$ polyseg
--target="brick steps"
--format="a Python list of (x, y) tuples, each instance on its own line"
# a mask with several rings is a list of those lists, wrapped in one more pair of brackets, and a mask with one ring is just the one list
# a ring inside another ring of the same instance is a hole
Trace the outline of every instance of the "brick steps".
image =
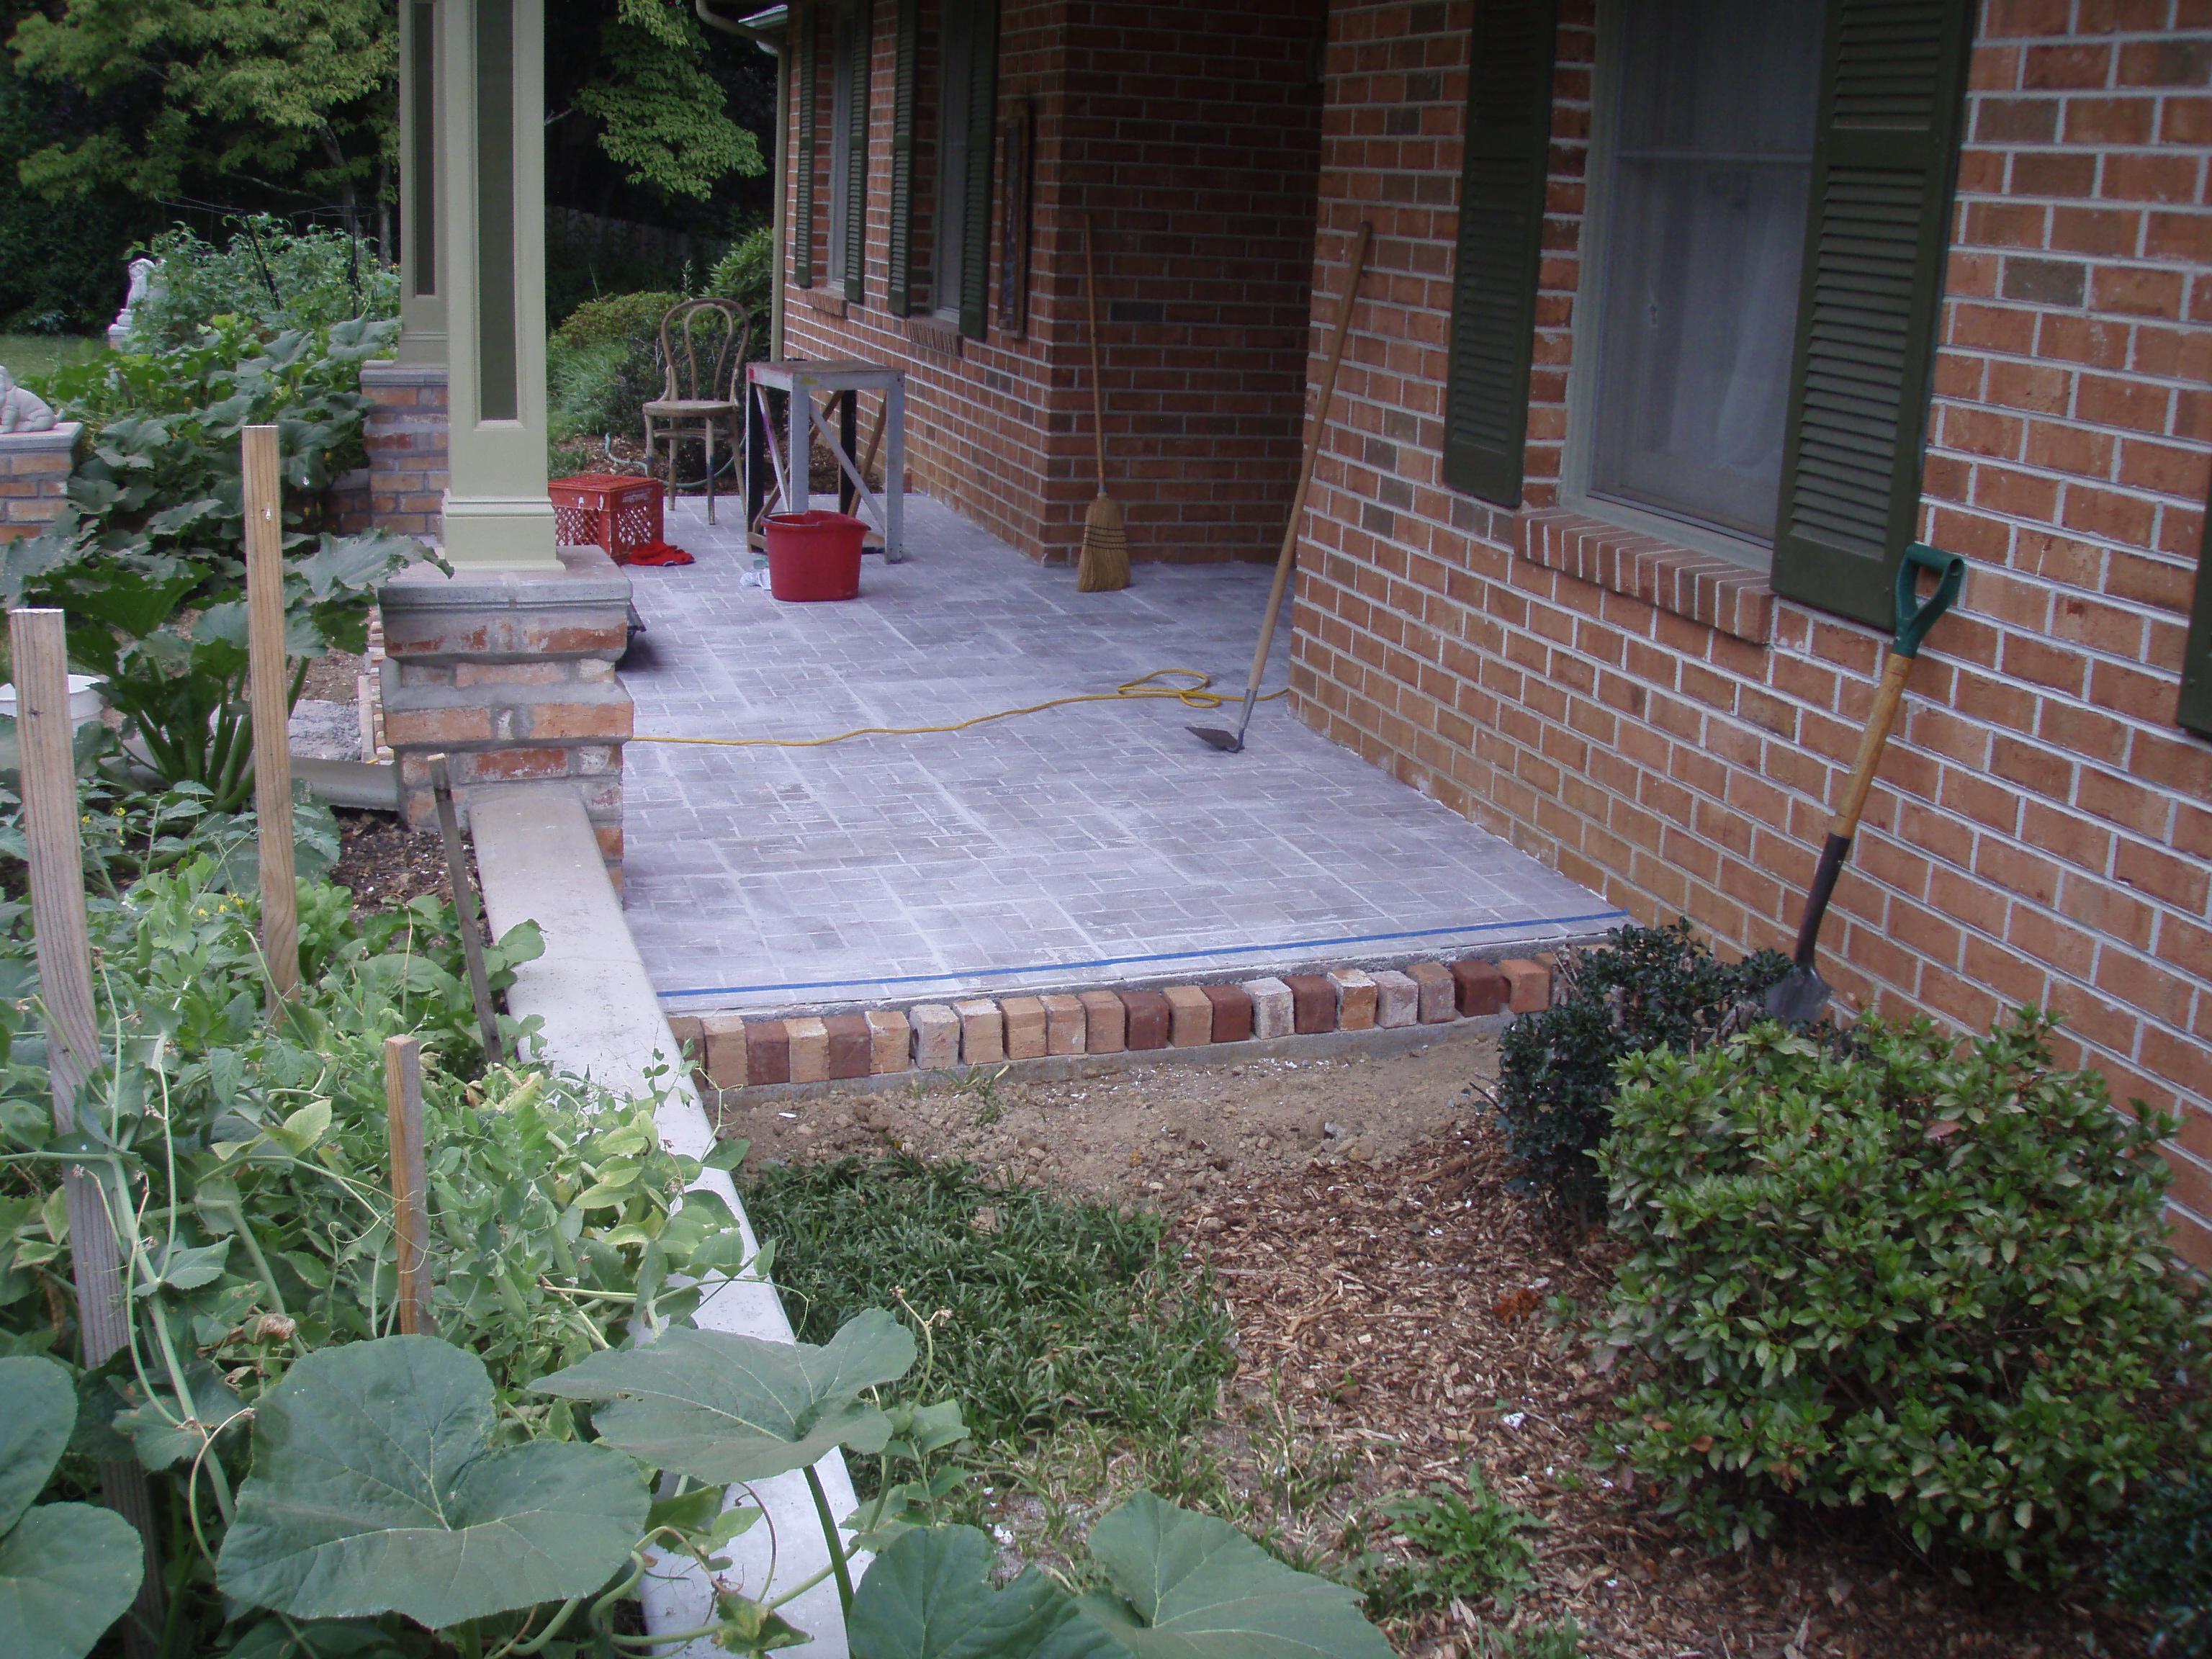
[(670, 1022), (702, 1093), (793, 1089), (886, 1079), (909, 1084), (933, 1072), (1011, 1064), (1022, 1074), (1078, 1073), (1085, 1061), (1208, 1059), (1303, 1052), (1320, 1039), (1396, 1036), (1411, 1043), (1459, 1028), (1496, 1030), (1513, 1016), (1550, 1006), (1552, 969), (1533, 959), (1468, 959), (1372, 971), (1354, 968), (1237, 981), (1093, 990), (1071, 994), (980, 997), (861, 1012), (767, 1018), (726, 1014), (674, 1017)]

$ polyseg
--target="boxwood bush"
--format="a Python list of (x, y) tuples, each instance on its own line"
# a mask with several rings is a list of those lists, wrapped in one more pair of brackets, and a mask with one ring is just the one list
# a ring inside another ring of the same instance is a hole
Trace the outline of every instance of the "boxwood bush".
[(1566, 994), (1553, 1007), (1513, 1022), (1501, 1041), (1497, 1109), (1521, 1169), (1514, 1185), (1589, 1223), (1601, 1209), (1605, 1188), (1593, 1155), (1613, 1126), (1616, 1069), (1623, 1056), (1656, 1047), (1687, 1053), (1714, 1039), (1739, 1005), (1757, 999), (1789, 969), (1786, 958), (1770, 950), (1735, 963), (1721, 961), (1683, 919), (1654, 929), (1625, 926), (1610, 935), (1607, 948), (1583, 955)]
[(2100, 1076), (2055, 1068), (2045, 1016), (2029, 1009), (1986, 1038), (1959, 1045), (1923, 1022), (1901, 1027), (1869, 1019), (1843, 1055), (1771, 1022), (1693, 1057), (1656, 1050), (1624, 1061), (1614, 1133), (1597, 1157), (1611, 1187), (1613, 1230), (1634, 1249), (1591, 1340), (1603, 1364), (1631, 1366), (1614, 1437), (1638, 1470), (1664, 1484), (1668, 1504), (1713, 1538), (1742, 1544), (1769, 1528), (1777, 1503), (1877, 1506), (1922, 1550), (1995, 1552), (2021, 1577), (2063, 1576), (2074, 1540), (2102, 1526), (2162, 1465), (2212, 1453), (2203, 1373), (2212, 1320), (2169, 1256), (2160, 1206), (2168, 1173), (2155, 1145), (2176, 1126), (2151, 1113), (2116, 1114)]

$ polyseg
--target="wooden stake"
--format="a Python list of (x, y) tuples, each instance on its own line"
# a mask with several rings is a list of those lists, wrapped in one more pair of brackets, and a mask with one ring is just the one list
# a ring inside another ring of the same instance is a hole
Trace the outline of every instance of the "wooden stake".
[(246, 427), (242, 437), (249, 638), (249, 683), (258, 835), (262, 944), (270, 977), (272, 1002), (295, 995), (299, 983), (299, 945), (289, 741), (289, 676), (285, 645), (284, 575), (277, 428), (268, 425)]
[[(56, 1129), (65, 1136), (75, 1132), (77, 1091), (101, 1061), (86, 917), (72, 720), (69, 711), (65, 620), (60, 610), (17, 610), (9, 613), (27, 857)], [(131, 1320), (106, 1180), (89, 1168), (68, 1168), (64, 1181), (84, 1365), (101, 1364), (128, 1342)], [(137, 1526), (145, 1545), (145, 1577), (133, 1605), (137, 1622), (124, 1628), (125, 1649), (135, 1656), (153, 1653), (164, 1603), (153, 1516), (144, 1470), (136, 1462), (100, 1465), (107, 1504)], [(114, 1193), (114, 1203), (127, 1206), (128, 1195)]]
[(460, 927), (466, 968), (487, 1063), (500, 1063), (504, 1057), (483, 956), (478, 919), (479, 908), (470, 864), (462, 844), (447, 759), (442, 752), (426, 757), (449, 876)]
[(395, 1203), (395, 1245), (398, 1283), (397, 1316), (399, 1331), (405, 1334), (435, 1334), (429, 1317), (429, 1297), (426, 1265), (428, 1231), (419, 1040), (410, 1035), (386, 1038), (385, 1051), (392, 1185)]

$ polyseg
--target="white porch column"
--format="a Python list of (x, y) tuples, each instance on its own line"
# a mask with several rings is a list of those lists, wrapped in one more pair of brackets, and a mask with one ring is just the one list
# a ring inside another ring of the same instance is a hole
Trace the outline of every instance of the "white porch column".
[(442, 268), (450, 403), (450, 481), (443, 512), (443, 552), (457, 568), (561, 572), (547, 484), (544, 260), (543, 0), (434, 0), (443, 53), (434, 215), (434, 265)]

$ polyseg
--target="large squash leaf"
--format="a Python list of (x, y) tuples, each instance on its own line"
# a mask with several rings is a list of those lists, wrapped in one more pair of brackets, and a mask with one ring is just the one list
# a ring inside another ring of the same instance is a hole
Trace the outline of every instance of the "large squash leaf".
[(1379, 1632), (1364, 1620), (1354, 1593), (1328, 1581), (1296, 1571), (1267, 1555), (1236, 1528), (1218, 1519), (1179, 1509), (1142, 1492), (1103, 1519), (1091, 1534), (1091, 1547), (1119, 1595), (1094, 1590), (1082, 1599), (1081, 1610), (1139, 1659), (1390, 1659), (1392, 1650)]
[(908, 1530), (877, 1557), (855, 1592), (848, 1630), (853, 1659), (1110, 1659), (1122, 1651), (1097, 1626), (1080, 1618), (1075, 1602), (1058, 1586), (1030, 1566), (1002, 1589), (988, 1583), (996, 1550), (989, 1536), (973, 1528), (947, 1526)]
[(68, 1443), (78, 1412), (75, 1386), (64, 1366), (40, 1357), (0, 1358), (0, 1395), (9, 1406), (0, 1423), (0, 1650), (14, 1659), (82, 1659), (130, 1605), (144, 1573), (141, 1541), (131, 1523), (110, 1510), (74, 1502), (31, 1507)]
[(431, 1628), (598, 1590), (623, 1562), (641, 1534), (649, 1500), (641, 1474), (627, 1458), (602, 1448), (543, 1441), (492, 1450), (493, 1389), (481, 1361), (457, 1347), (429, 1337), (395, 1336), (320, 1351), (301, 1360), (257, 1406), (252, 1467), (218, 1559), (218, 1582), (225, 1595), (296, 1618), (353, 1618), (395, 1610)]
[(860, 1451), (880, 1451), (890, 1435), (890, 1423), (882, 1412), (858, 1398), (862, 1389), (896, 1380), (911, 1367), (917, 1350), (912, 1335), (894, 1315), (871, 1309), (843, 1325), (827, 1345), (788, 1344), (678, 1327), (634, 1351), (599, 1352), (534, 1385), (541, 1390), (593, 1402), (592, 1425), (602, 1440), (653, 1466), (714, 1483), (758, 1480), (811, 1465), (842, 1443)]

